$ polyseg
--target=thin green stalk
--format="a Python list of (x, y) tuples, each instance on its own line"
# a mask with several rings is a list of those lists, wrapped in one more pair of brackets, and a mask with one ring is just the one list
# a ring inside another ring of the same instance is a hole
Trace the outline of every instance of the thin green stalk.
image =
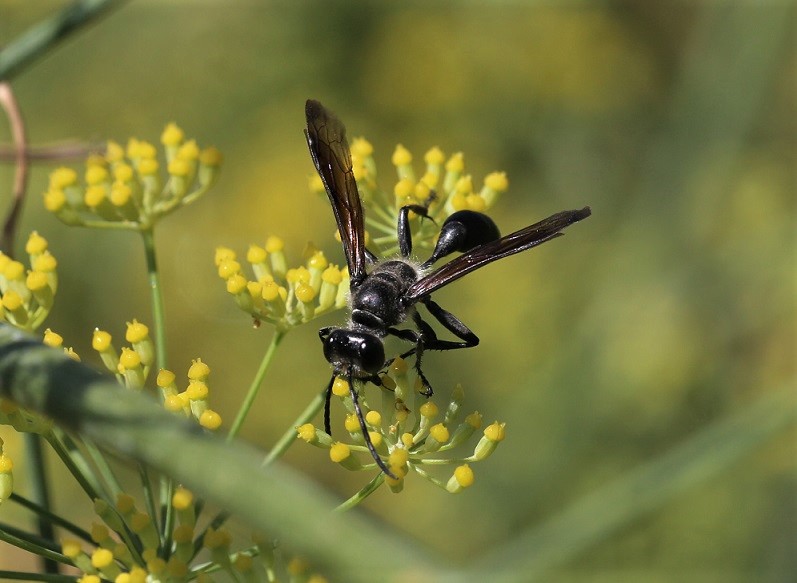
[(0, 79), (9, 79), (24, 70), (25, 66), (34, 61), (41, 55), (61, 41), (116, 5), (122, 5), (121, 0), (79, 0), (71, 4), (50, 18), (40, 21), (10, 43), (6, 45), (0, 53)]
[(5, 580), (39, 581), (57, 583), (75, 583), (78, 579), (73, 576), (62, 575), (58, 574), (42, 574), (4, 570), (0, 570), (0, 579)]
[(381, 470), (377, 476), (376, 476), (358, 492), (335, 508), (334, 511), (339, 512), (347, 511), (356, 506), (381, 486), (384, 481), (384, 474)]
[[(165, 309), (158, 268), (153, 229), (146, 229), (141, 231), (145, 251), (145, 255), (152, 305), (153, 325), (155, 334), (156, 366), (159, 370), (167, 368)], [(174, 521), (174, 512), (171, 502), (175, 486), (173, 480), (161, 475), (160, 482), (160, 495), (162, 526), (160, 537), (163, 544), (163, 548), (167, 553), (171, 545), (171, 537)], [(152, 519), (157, 521), (159, 516), (155, 511), (154, 497), (151, 486), (148, 470), (145, 465), (139, 465), (139, 472), (145, 498), (152, 514)]]
[(100, 474), (105, 484), (107, 484), (109, 493), (112, 499), (116, 499), (117, 495), (122, 492), (122, 487), (109, 465), (106, 458), (96, 446), (87, 439), (82, 440), (87, 452)]
[(285, 432), (264, 459), (261, 465), (265, 467), (269, 465), (281, 457), (297, 437), (296, 427), (297, 427), (309, 422), (323, 407), (326, 396), (326, 389), (324, 389), (314, 398)]
[(44, 437), (90, 499), (93, 500), (101, 498), (112, 503), (113, 501), (109, 499), (107, 495), (103, 496), (101, 493), (102, 488), (82, 454), (75, 448), (70, 448), (57, 436), (55, 428), (47, 434)]
[(23, 538), (11, 534), (1, 529), (0, 530), (0, 541), (4, 542), (39, 556), (61, 563), (72, 565), (72, 561), (62, 554), (41, 546)]
[(11, 493), (10, 500), (34, 512), (43, 517), (52, 524), (61, 528), (88, 542), (93, 542), (90, 533), (80, 527), (43, 507), (15, 493)]
[[(32, 433), (24, 433), (26, 466), (30, 474), (33, 493), (33, 497), (37, 503), (46, 509), (50, 509), (50, 497), (48, 487), (48, 478), (45, 466), (40, 435)], [(37, 529), (41, 537), (47, 539), (54, 539), (54, 533), (52, 525), (40, 516), (37, 516)], [(42, 557), (42, 569), (48, 573), (58, 573), (58, 565), (51, 559)]]
[(264, 377), (272, 361), (278, 347), (286, 332), (281, 330), (277, 329), (272, 336), (271, 341), (255, 376), (227, 435), (227, 441), (231, 442), (239, 432), (247, 415), (250, 410), (259, 391), (262, 386)]

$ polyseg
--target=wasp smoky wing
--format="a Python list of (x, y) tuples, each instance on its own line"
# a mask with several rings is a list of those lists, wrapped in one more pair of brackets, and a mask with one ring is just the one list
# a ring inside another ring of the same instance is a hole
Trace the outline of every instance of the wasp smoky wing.
[(353, 172), (350, 151), (346, 136), (345, 128), (338, 118), (317, 101), (308, 99), (305, 110), (307, 125), (305, 134), (313, 162), (322, 180), (332, 206), (346, 257), (351, 283), (356, 286), (366, 276), (366, 256), (364, 228), (364, 214)]
[(562, 230), (572, 224), (586, 218), (592, 214), (589, 206), (579, 210), (562, 211), (525, 228), (498, 239), (479, 246), (450, 261), (414, 283), (403, 296), (403, 301), (408, 305), (416, 302), (440, 288), (487, 264), (516, 253), (524, 251), (564, 234)]

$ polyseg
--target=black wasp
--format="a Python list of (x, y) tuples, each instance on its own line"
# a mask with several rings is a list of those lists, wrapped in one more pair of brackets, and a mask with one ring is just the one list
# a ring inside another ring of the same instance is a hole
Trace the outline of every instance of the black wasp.
[[(325, 431), (331, 434), (329, 413), (332, 384), (337, 376), (348, 380), (351, 398), (367, 446), (377, 464), (385, 474), (395, 478), (373, 446), (362, 414), (354, 384), (355, 379), (382, 385), (379, 374), (393, 359), (386, 360), (383, 338), (391, 335), (415, 345), (401, 357), (415, 354), (415, 367), (427, 397), (432, 395), (432, 389), (420, 367), (424, 350), (449, 350), (476, 346), (480, 340), (466, 325), (431, 299), (434, 291), (491, 262), (526, 250), (562, 235), (564, 228), (591, 215), (590, 208), (560, 212), (532, 225), (503, 237), (492, 219), (482, 213), (466, 210), (453, 213), (443, 223), (436, 246), (428, 259), (421, 264), (411, 259), (412, 243), (408, 212), (428, 218), (426, 205), (407, 205), (399, 210), (397, 232), (400, 257), (381, 261), (365, 247), (363, 209), (353, 172), (350, 152), (344, 125), (318, 101), (308, 100), (305, 109), (307, 125), (306, 137), (313, 162), (322, 180), (332, 206), (346, 257), (350, 279), (350, 319), (344, 327), (326, 327), (318, 332), (323, 342), (325, 356), (335, 370), (327, 388), (324, 417)], [(422, 304), (433, 317), (459, 340), (441, 340), (417, 311), (416, 304)], [(436, 261), (456, 251), (463, 254), (433, 271), (428, 270)], [(416, 330), (395, 328), (409, 318), (414, 322)]]

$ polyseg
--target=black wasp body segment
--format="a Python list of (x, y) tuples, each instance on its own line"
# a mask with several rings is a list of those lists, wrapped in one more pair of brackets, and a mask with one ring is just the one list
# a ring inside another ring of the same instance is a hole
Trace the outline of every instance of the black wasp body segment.
[[(409, 222), (409, 211), (428, 219), (427, 206), (407, 205), (399, 210), (397, 229), (400, 257), (380, 262), (365, 246), (364, 214), (352, 168), (352, 163), (344, 125), (318, 101), (307, 100), (305, 110), (307, 123), (306, 138), (313, 162), (321, 178), (333, 209), (346, 258), (350, 279), (350, 317), (346, 326), (323, 328), (319, 333), (324, 345), (325, 357), (335, 370), (327, 388), (324, 420), (326, 433), (330, 433), (329, 408), (332, 384), (337, 376), (348, 380), (350, 393), (366, 445), (380, 469), (391, 477), (396, 478), (373, 447), (360, 407), (354, 384), (355, 379), (382, 385), (379, 374), (393, 359), (385, 359), (384, 338), (389, 334), (414, 345), (400, 356), (415, 355), (415, 369), (428, 397), (433, 389), (420, 368), (424, 350), (449, 350), (476, 346), (480, 340), (466, 325), (431, 299), (433, 292), (488, 263), (531, 248), (562, 235), (564, 228), (591, 215), (590, 208), (560, 212), (528, 227), (502, 237), (495, 223), (485, 214), (467, 210), (457, 211), (444, 220), (434, 251), (424, 263), (416, 264), (411, 260), (412, 244)], [(458, 340), (441, 340), (415, 308), (422, 303), (434, 319), (455, 336)], [(437, 269), (429, 270), (436, 261), (455, 252), (463, 253)], [(396, 328), (408, 319), (412, 319), (416, 329)]]

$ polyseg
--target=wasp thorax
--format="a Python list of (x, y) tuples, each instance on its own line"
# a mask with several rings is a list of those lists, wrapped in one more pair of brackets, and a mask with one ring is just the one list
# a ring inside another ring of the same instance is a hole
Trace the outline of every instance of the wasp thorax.
[(329, 363), (337, 369), (344, 369), (351, 366), (354, 373), (365, 373), (371, 375), (376, 374), (383, 366), (385, 362), (385, 355), (383, 342), (380, 338), (370, 333), (344, 329), (335, 329), (324, 339), (324, 354)]

